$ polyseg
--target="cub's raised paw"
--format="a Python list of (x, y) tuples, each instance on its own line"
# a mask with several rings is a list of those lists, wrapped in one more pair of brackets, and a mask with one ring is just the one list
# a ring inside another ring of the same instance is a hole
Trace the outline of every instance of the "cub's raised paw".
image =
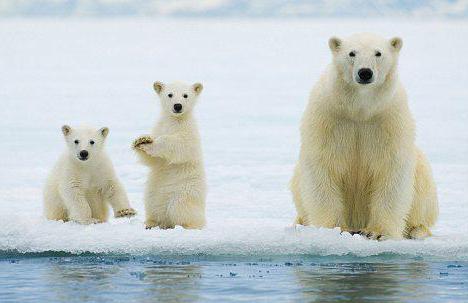
[(133, 141), (133, 145), (132, 143), (133, 148), (141, 148), (141, 146), (145, 144), (149, 144), (153, 143), (153, 139), (149, 136), (142, 136)]
[(136, 215), (136, 211), (132, 208), (127, 208), (129, 209), (123, 209), (116, 212), (115, 216), (116, 218), (125, 217), (132, 217)]

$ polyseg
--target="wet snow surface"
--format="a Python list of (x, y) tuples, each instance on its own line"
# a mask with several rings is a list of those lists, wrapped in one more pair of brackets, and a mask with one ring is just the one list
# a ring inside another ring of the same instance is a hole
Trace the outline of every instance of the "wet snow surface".
[[(365, 25), (350, 21), (325, 20), (315, 21), (220, 21), (80, 20), (12, 20), (0, 21), (0, 105), (0, 251), (15, 250), (28, 253), (50, 251), (169, 255), (347, 255), (368, 256), (388, 253), (456, 260), (468, 260), (468, 210), (467, 206), (468, 166), (468, 68), (467, 23), (421, 23), (368, 21)], [(389, 37), (399, 35), (404, 41), (400, 64), (401, 76), (407, 88), (412, 111), (417, 122), (418, 145), (426, 152), (432, 164), (440, 198), (440, 217), (432, 238), (422, 241), (371, 241), (334, 230), (291, 226), (296, 213), (287, 187), (299, 149), (299, 122), (311, 87), (330, 60), (327, 39), (332, 35), (341, 36), (360, 31), (373, 31)], [(176, 79), (190, 82), (201, 81), (205, 87), (196, 112), (202, 136), (209, 190), (207, 205), (208, 226), (202, 231), (144, 229), (142, 194), (147, 171), (139, 164), (129, 145), (137, 135), (148, 133), (158, 114), (159, 106), (152, 90), (153, 80), (171, 81)], [(131, 219), (112, 219), (106, 224), (83, 226), (72, 223), (48, 222), (42, 216), (42, 188), (47, 174), (64, 147), (60, 126), (65, 123), (70, 125), (85, 124), (110, 127), (107, 149), (139, 215)]]

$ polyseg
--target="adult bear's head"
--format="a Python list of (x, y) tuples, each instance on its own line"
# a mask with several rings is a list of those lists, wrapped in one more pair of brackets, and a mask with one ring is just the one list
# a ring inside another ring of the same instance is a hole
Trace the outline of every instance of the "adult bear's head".
[(396, 37), (389, 40), (374, 34), (364, 33), (356, 34), (344, 39), (333, 37), (329, 39), (329, 46), (333, 55), (333, 64), (337, 71), (337, 75), (343, 79), (348, 84), (360, 89), (371, 89), (385, 84), (389, 81), (393, 80), (398, 62), (399, 52), (402, 47), (402, 40)]

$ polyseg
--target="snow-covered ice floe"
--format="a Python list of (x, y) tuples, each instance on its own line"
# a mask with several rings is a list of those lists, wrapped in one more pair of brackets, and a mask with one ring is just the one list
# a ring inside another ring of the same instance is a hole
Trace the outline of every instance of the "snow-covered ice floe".
[[(182, 256), (202, 255), (209, 256), (286, 256), (290, 255), (317, 256), (336, 256), (351, 255), (362, 257), (386, 254), (431, 257), (454, 260), (468, 260), (468, 245), (465, 237), (456, 236), (448, 238), (437, 236), (425, 241), (413, 241), (409, 240), (380, 242), (368, 240), (358, 235), (353, 236), (348, 233), (340, 233), (339, 229), (328, 229), (297, 226), (283, 227), (270, 220), (260, 220), (256, 222), (249, 220), (232, 220), (224, 225), (211, 226), (202, 231), (185, 230), (179, 227), (173, 230), (143, 230), (141, 221), (137, 219), (124, 219), (100, 225), (83, 226), (73, 223), (47, 222), (43, 219), (18, 218), (5, 224), (0, 233), (0, 250), (7, 251), (14, 250), (23, 253), (56, 251), (74, 253), (103, 253), (141, 255)], [(245, 224), (246, 228), (238, 227)]]
[[(0, 20), (1, 57), (0, 90), (0, 251), (30, 253), (42, 252), (147, 254), (170, 255), (347, 255), (366, 256), (392, 254), (460, 260), (468, 260), (468, 133), (467, 129), (468, 99), (468, 59), (468, 22), (447, 22), (371, 21), (361, 22), (330, 20), (211, 21), (189, 20), (168, 21), (134, 20), (20, 20)], [(328, 37), (370, 30), (389, 37), (401, 36), (404, 42), (400, 62), (400, 74), (408, 92), (410, 105), (417, 123), (418, 145), (427, 153), (432, 165), (439, 192), (440, 218), (431, 238), (421, 241), (372, 241), (335, 230), (291, 226), (296, 213), (287, 187), (299, 149), (299, 125), (310, 88), (331, 59), (327, 44)], [(147, 171), (137, 161), (129, 145), (139, 135), (148, 133), (158, 113), (158, 104), (151, 87), (153, 80), (170, 81), (177, 79), (189, 82), (200, 81), (206, 86), (197, 110), (203, 144), (209, 191), (207, 202), (207, 228), (201, 231), (144, 229), (142, 194)], [(49, 222), (42, 218), (42, 188), (47, 174), (64, 147), (60, 126), (86, 124), (109, 127), (108, 149), (120, 177), (138, 214), (132, 219), (112, 219), (109, 223), (87, 226), (71, 223)]]

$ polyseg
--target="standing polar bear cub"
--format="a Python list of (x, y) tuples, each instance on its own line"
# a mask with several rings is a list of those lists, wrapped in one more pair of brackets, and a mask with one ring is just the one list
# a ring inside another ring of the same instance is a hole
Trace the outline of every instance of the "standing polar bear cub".
[(176, 224), (189, 229), (201, 229), (205, 224), (205, 209), (206, 187), (200, 140), (197, 125), (193, 117), (192, 110), (203, 88), (200, 83), (189, 85), (181, 83), (164, 84), (160, 82), (154, 82), (154, 89), (161, 99), (161, 117), (154, 127), (150, 136), (142, 136), (134, 141), (133, 146), (142, 162), (151, 169), (147, 181), (144, 200), (146, 216), (146, 228), (159, 227), (163, 229), (174, 228)]
[(108, 218), (108, 203), (113, 207), (115, 217), (133, 216), (137, 213), (130, 206), (125, 190), (115, 174), (111, 161), (104, 151), (104, 143), (109, 131), (106, 127), (96, 130), (88, 127), (74, 128), (66, 125), (61, 128), (67, 144), (67, 151), (60, 157), (48, 179), (44, 191), (44, 212), (47, 219), (54, 220), (73, 221), (83, 224), (106, 222)]
[(330, 38), (329, 44), (334, 60), (311, 92), (308, 106), (302, 119), (301, 132), (302, 141), (299, 160), (296, 166), (291, 186), (297, 213), (296, 223), (332, 228), (338, 227), (351, 232), (359, 232), (373, 239), (422, 238), (429, 235), (438, 215), (438, 201), (430, 167), (424, 155), (415, 145), (415, 126), (408, 107), (406, 93), (398, 78), (397, 64), (402, 42), (400, 38), (386, 39), (370, 34), (357, 34), (346, 39)]

